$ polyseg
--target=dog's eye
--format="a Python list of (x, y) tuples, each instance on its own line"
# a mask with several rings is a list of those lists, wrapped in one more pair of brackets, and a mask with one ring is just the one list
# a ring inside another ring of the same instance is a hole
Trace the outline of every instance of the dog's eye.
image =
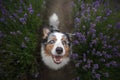
[(63, 46), (64, 45), (67, 45), (67, 41), (62, 41)]
[(54, 44), (55, 42), (55, 40), (51, 40), (47, 43)]

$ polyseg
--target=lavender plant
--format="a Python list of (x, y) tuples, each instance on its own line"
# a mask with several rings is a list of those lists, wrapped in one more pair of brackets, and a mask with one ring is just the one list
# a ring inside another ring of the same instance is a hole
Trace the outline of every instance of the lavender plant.
[(31, 76), (32, 78), (36, 78), (38, 75), (37, 65), (35, 63), (35, 57), (32, 55), (34, 54), (37, 43), (38, 37), (38, 32), (37, 32), (40, 26), (42, 21), (41, 19), (41, 15), (43, 4), (43, 0), (5, 0), (0, 0), (0, 80), (26, 80), (27, 76)]
[(75, 63), (75, 67), (77, 68), (78, 77), (74, 80), (118, 80), (120, 79), (120, 75), (118, 71), (120, 70), (120, 36), (119, 38), (120, 30), (120, 24), (119, 20), (117, 23), (117, 17), (120, 16), (119, 14), (119, 10), (118, 12), (115, 12), (115, 8), (114, 10), (108, 6), (109, 4), (108, 2), (101, 0), (92, 1), (88, 2), (83, 0), (76, 0), (73, 5), (74, 7), (74, 26), (76, 30), (75, 34), (75, 38), (73, 42), (74, 46), (73, 54), (72, 57)]

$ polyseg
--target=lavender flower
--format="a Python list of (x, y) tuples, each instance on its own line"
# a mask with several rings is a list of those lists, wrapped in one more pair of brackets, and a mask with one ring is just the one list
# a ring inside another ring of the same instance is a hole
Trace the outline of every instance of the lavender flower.
[(27, 48), (26, 44), (23, 42), (22, 41), (21, 47), (22, 49)]
[(22, 24), (26, 24), (26, 19), (24, 18), (20, 18), (19, 20)]
[(2, 31), (0, 31), (0, 38), (4, 37), (4, 33), (3, 35)]
[(17, 34), (22, 34), (22, 32), (18, 30), (17, 29)]
[(20, 5), (19, 10), (17, 10), (18, 13), (22, 13), (23, 11), (23, 9)]
[(73, 53), (71, 56), (74, 60), (78, 58), (78, 54), (77, 53)]
[(38, 72), (34, 74), (34, 75), (36, 79), (39, 75), (39, 72)]
[(112, 25), (110, 24), (108, 24), (108, 28), (112, 28)]
[(30, 4), (28, 10), (30, 14), (33, 14), (34, 11), (32, 7), (32, 4)]
[(23, 4), (23, 0), (20, 0), (20, 4)]
[(100, 4), (98, 0), (96, 0), (93, 4), (94, 7), (97, 8), (101, 5)]
[(100, 39), (103, 39), (103, 33), (100, 33), (99, 35)]
[(99, 65), (98, 64), (94, 64), (93, 67), (93, 69), (98, 69), (99, 67)]
[(40, 17), (40, 13), (38, 13), (37, 16)]
[(106, 59), (102, 58), (98, 61), (103, 62), (105, 62), (105, 60)]
[(116, 61), (111, 61), (110, 64), (115, 67), (117, 67), (118, 66)]
[(81, 5), (81, 9), (85, 9), (85, 4), (83, 2)]
[(24, 15), (25, 20), (26, 19), (27, 19), (28, 14), (26, 12)]
[(18, 14), (16, 13), (11, 14), (16, 18), (19, 18)]
[(98, 22), (101, 20), (101, 16), (97, 16), (95, 21)]
[(95, 13), (97, 12), (97, 9), (96, 8), (92, 8)]
[[(92, 38), (95, 38), (96, 36), (96, 34), (94, 32), (92, 35)], [(96, 43), (97, 43), (97, 42), (96, 41)]]
[(115, 27), (116, 29), (120, 29), (120, 22), (118, 22)]
[(80, 63), (76, 63), (75, 66), (76, 67), (78, 68), (80, 65)]
[(107, 10), (106, 15), (107, 16), (108, 16), (113, 12), (111, 10)]
[(7, 15), (8, 13), (8, 12), (3, 6), (0, 8), (3, 15)]
[(109, 73), (107, 72), (102, 74), (106, 77), (109, 77)]
[(86, 37), (80, 33), (78, 32), (75, 33), (75, 34), (77, 38), (78, 38), (81, 43), (86, 42)]
[(87, 54), (83, 53), (83, 61), (86, 62), (86, 55)]
[(77, 77), (76, 80), (80, 80), (80, 77)]
[(78, 45), (79, 43), (79, 41), (78, 40), (74, 40), (73, 43), (74, 45)]
[(100, 80), (101, 75), (99, 74), (95, 74), (95, 77), (99, 80)]
[(92, 44), (96, 45), (98, 43), (96, 42), (98, 41), (94, 40), (93, 39)]
[(71, 1), (71, 6), (75, 7), (76, 3), (75, 5), (74, 1)]
[(97, 51), (96, 55), (98, 56), (102, 56), (102, 53), (98, 51)]
[(27, 43), (29, 40), (29, 39), (26, 35), (26, 37), (24, 37), (24, 39)]
[(90, 23), (90, 26), (91, 28), (95, 28), (96, 24), (94, 23)]
[(94, 27), (97, 25), (93, 23), (91, 23), (90, 26), (90, 31), (89, 29), (90, 33), (95, 33), (96, 31)]
[(0, 22), (4, 22), (5, 20), (5, 18), (1, 17), (0, 20)]
[(16, 32), (10, 32), (11, 35), (16, 35)]
[(105, 66), (109, 68), (110, 67), (110, 63), (106, 63)]
[(108, 59), (112, 58), (112, 55), (111, 54), (107, 54), (106, 53), (105, 58), (110, 58)]
[(76, 17), (75, 20), (76, 23), (80, 23), (80, 18)]

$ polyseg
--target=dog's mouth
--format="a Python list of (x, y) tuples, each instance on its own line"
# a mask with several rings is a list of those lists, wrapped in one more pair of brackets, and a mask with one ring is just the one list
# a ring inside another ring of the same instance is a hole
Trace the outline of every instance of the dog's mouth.
[(62, 62), (63, 58), (63, 56), (58, 56), (54, 55), (52, 56), (54, 63), (59, 64)]

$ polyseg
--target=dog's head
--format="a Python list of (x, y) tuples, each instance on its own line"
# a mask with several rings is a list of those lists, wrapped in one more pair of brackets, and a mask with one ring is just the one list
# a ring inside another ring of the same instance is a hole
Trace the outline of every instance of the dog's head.
[(50, 68), (56, 70), (62, 67), (69, 62), (70, 58), (71, 50), (71, 46), (70, 39), (69, 35), (61, 32), (57, 30), (51, 30), (45, 27), (44, 29), (43, 27), (43, 37), (41, 53), (43, 62)]

